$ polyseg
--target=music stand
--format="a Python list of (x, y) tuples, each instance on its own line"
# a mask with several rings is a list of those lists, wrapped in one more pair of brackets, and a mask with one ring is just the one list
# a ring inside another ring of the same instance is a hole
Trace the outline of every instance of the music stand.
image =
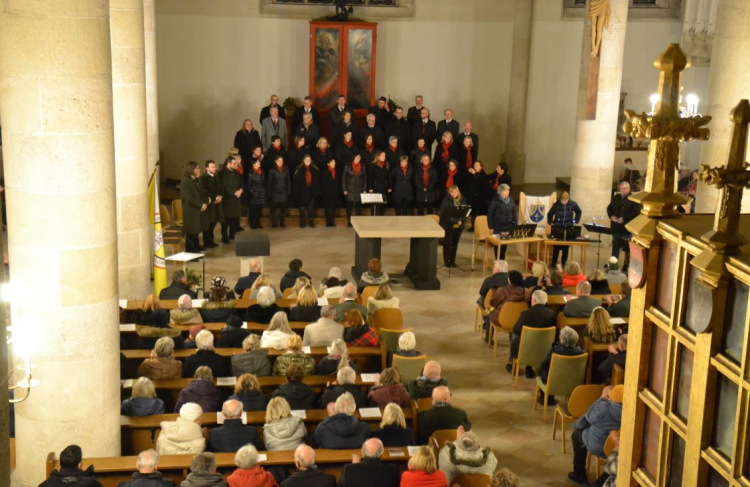
[(594, 223), (589, 224), (582, 225), (589, 231), (598, 234), (597, 247), (597, 269), (599, 268), (600, 260), (600, 247), (602, 242), (601, 237), (602, 234), (612, 235), (611, 228), (606, 226)]
[[(449, 220), (456, 218), (468, 218), (472, 210), (469, 205), (462, 205), (457, 207), (452, 205), (442, 209), (440, 213), (440, 225), (443, 226), (443, 224), (450, 225)], [(454, 266), (465, 273), (466, 270), (457, 265)], [(448, 278), (451, 274), (451, 267), (448, 267)], [(438, 270), (447, 266), (443, 265), (437, 268)], [(442, 246), (445, 247), (445, 241)]]
[(372, 216), (376, 216), (376, 209), (377, 205), (383, 205), (387, 204), (384, 198), (382, 193), (363, 193), (360, 195), (362, 206), (372, 205)]

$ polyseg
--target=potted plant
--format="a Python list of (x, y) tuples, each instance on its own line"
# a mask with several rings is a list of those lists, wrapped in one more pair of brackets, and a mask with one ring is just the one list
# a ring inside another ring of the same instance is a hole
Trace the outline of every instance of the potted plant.
[(287, 97), (284, 101), (282, 105), (286, 113), (287, 118), (291, 119), (299, 105), (298, 104), (295, 98), (291, 97)]
[(202, 287), (202, 275), (192, 270), (188, 269), (186, 271), (186, 284), (191, 290), (197, 294)]

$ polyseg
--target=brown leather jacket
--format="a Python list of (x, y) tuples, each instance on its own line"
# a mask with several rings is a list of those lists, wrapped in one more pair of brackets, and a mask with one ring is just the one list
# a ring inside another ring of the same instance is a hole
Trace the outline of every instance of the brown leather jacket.
[(182, 372), (183, 366), (182, 362), (171, 357), (159, 357), (155, 358), (150, 358), (143, 361), (138, 370), (139, 377), (147, 377), (152, 380), (162, 380), (177, 379), (182, 377)]

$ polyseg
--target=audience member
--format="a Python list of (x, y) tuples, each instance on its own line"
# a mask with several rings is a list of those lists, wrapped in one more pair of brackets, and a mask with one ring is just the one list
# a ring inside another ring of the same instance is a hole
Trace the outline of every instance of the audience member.
[(306, 277), (299, 277), (295, 282), (294, 286), (293, 286), (291, 291), (288, 295), (286, 299), (292, 300), (296, 300), (303, 289), (308, 286), (312, 286), (312, 283), (310, 279)]
[(444, 473), (437, 468), (437, 461), (431, 447), (427, 446), (419, 446), (416, 452), (410, 459), (408, 463), (408, 470), (403, 473), (401, 479), (400, 487), (448, 487), (447, 480)]
[(581, 267), (579, 263), (575, 261), (570, 261), (565, 265), (563, 273), (563, 287), (570, 287), (577, 286), (581, 282), (586, 281), (587, 278), (585, 274), (583, 274)]
[(336, 311), (336, 321), (341, 322), (345, 319), (345, 313), (353, 309), (357, 309), (363, 317), (367, 315), (367, 308), (364, 306), (356, 302), (357, 296), (357, 288), (354, 283), (349, 283), (344, 286), (341, 301), (334, 308)]
[(239, 448), (235, 456), (235, 464), (239, 468), (227, 477), (226, 481), (229, 487), (277, 487), (276, 481), (272, 474), (264, 469), (262, 466), (258, 465), (259, 459), (257, 448), (253, 445), (248, 444)]
[(631, 305), (631, 288), (627, 282), (622, 282), (619, 295), (612, 296), (608, 296), (607, 299), (609, 306), (607, 308), (611, 317), (629, 317)]
[(214, 347), (214, 336), (209, 330), (202, 330), (196, 337), (196, 344), (198, 349), (196, 353), (186, 358), (184, 362), (184, 373), (185, 377), (192, 377), (200, 366), (208, 366), (215, 377), (225, 377), (230, 375), (227, 367), (225, 358), (216, 353)]
[(197, 309), (192, 307), (192, 300), (190, 296), (186, 294), (183, 295), (178, 298), (178, 307), (170, 310), (170, 323), (182, 324), (203, 323), (203, 322), (199, 309)]
[(368, 400), (369, 406), (374, 407), (384, 408), (390, 403), (394, 403), (401, 407), (409, 407), (411, 401), (411, 397), (408, 391), (401, 382), (401, 376), (397, 368), (388, 367), (381, 372), (375, 384), (370, 390), (368, 396)]
[(268, 356), (268, 350), (261, 347), (261, 338), (254, 334), (251, 334), (242, 341), (243, 352), (232, 356), (231, 360), (233, 375), (238, 377), (244, 374), (253, 374), (259, 376), (267, 376), (271, 375), (271, 365)]
[(159, 297), (160, 300), (176, 300), (181, 296), (185, 294), (189, 295), (193, 299), (197, 299), (197, 294), (188, 287), (187, 282), (187, 278), (185, 272), (181, 270), (173, 272), (172, 281), (169, 286), (161, 290)]
[(341, 339), (335, 339), (330, 346), (331, 350), (329, 354), (321, 359), (317, 367), (317, 375), (332, 375), (336, 373), (341, 369), (345, 367), (350, 367), (356, 372), (357, 368), (355, 362), (350, 359), (348, 352), (346, 343)]
[(483, 474), (489, 476), (493, 474), (497, 465), (497, 459), (489, 447), (482, 447), (476, 435), (472, 432), (464, 432), (460, 426), (457, 430), (457, 438), (455, 442), (448, 441), (440, 451), (438, 458), (440, 469), (445, 474), (448, 485), (458, 476), (466, 474)]
[(359, 387), (355, 385), (356, 377), (356, 371), (349, 366), (345, 366), (337, 371), (336, 380), (328, 386), (322, 395), (320, 403), (320, 408), (326, 408), (329, 403), (335, 403), (337, 399), (347, 392), (353, 397), (358, 408), (364, 407), (366, 403), (366, 396)]
[(499, 327), (498, 320), (501, 309), (505, 302), (520, 302), (528, 300), (527, 293), (523, 285), (523, 279), (522, 274), (518, 271), (513, 270), (509, 272), (509, 281), (506, 286), (496, 290), (491, 300), (491, 306), (493, 309), (489, 316), (489, 322)]
[(136, 333), (139, 337), (138, 344), (138, 349), (153, 349), (157, 340), (163, 337), (168, 337), (172, 339), (174, 348), (179, 349), (186, 348), (182, 338), (180, 330), (169, 327), (169, 313), (164, 309), (156, 309), (152, 314), (152, 322), (150, 326), (144, 326), (136, 325)]
[[(521, 313), (518, 320), (514, 326), (513, 331), (510, 337), (510, 347), (509, 362), (506, 366), (506, 371), (511, 372), (512, 366), (512, 360), (517, 358), (522, 334), (524, 327), (535, 328), (547, 328), (556, 326), (557, 318), (556, 312), (546, 306), (548, 297), (544, 291), (538, 290), (532, 293), (531, 300), (531, 307)], [(532, 366), (527, 366), (525, 372), (527, 378), (534, 378), (534, 372)]]
[(121, 405), (121, 415), (126, 416), (147, 416), (157, 414), (165, 414), (165, 409), (164, 402), (160, 399), (156, 397), (156, 392), (152, 381), (146, 377), (141, 377), (133, 382), (132, 389), (131, 398), (124, 400)]
[(390, 403), (384, 407), (382, 419), (378, 430), (371, 431), (371, 437), (380, 439), (386, 447), (392, 447), (409, 446), (414, 444), (414, 433), (411, 428), (407, 428), (404, 414), (402, 408), (394, 403)]
[(606, 266), (607, 270), (605, 276), (610, 285), (617, 284), (621, 284), (627, 282), (627, 277), (624, 273), (620, 272), (618, 259), (615, 257), (610, 257)]
[(149, 294), (144, 300), (140, 308), (133, 311), (131, 315), (131, 321), (138, 325), (151, 325), (153, 321), (153, 312), (161, 307), (159, 299), (155, 294)]
[(198, 349), (196, 341), (197, 335), (202, 331), (207, 329), (204, 325), (196, 325), (191, 327), (190, 328), (188, 334), (188, 338), (185, 342), (185, 349)]
[(273, 369), (273, 375), (278, 376), (286, 375), (287, 369), (293, 365), (299, 366), (303, 372), (303, 376), (315, 373), (315, 360), (308, 354), (302, 352), (303, 344), (301, 336), (294, 334), (289, 337), (287, 344), (287, 348), (284, 354), (276, 358)]
[(450, 405), (451, 393), (447, 386), (438, 386), (432, 392), (432, 407), (426, 410), (419, 412), (417, 421), (418, 429), (418, 444), (426, 444), (434, 431), (446, 429), (455, 429), (463, 425), (464, 430), (471, 430), (471, 424), (465, 411)]
[(381, 309), (394, 308), (399, 308), (399, 298), (393, 296), (391, 288), (388, 284), (381, 284), (378, 288), (374, 296), (370, 297), (367, 302), (368, 318), (369, 319), (374, 316), (375, 312)]
[(604, 453), (604, 446), (611, 431), (620, 429), (621, 422), (623, 395), (623, 386), (619, 385), (615, 387), (608, 386), (603, 390), (602, 395), (574, 425), (574, 430), (571, 436), (574, 456), (573, 463), (573, 471), (567, 475), (569, 479), (582, 485), (586, 485), (587, 480), (586, 473), (586, 461), (588, 452), (600, 458), (607, 457)]
[(400, 478), (398, 466), (381, 462), (381, 458), (384, 453), (384, 446), (380, 439), (372, 438), (365, 441), (362, 446), (362, 457), (354, 456), (352, 463), (344, 466), (342, 472), (341, 477), (338, 483), (338, 487), (399, 487), (400, 482)]
[(137, 471), (132, 475), (132, 480), (120, 482), (119, 487), (175, 487), (175, 483), (171, 480), (163, 479), (162, 473), (158, 471), (159, 454), (153, 448), (139, 453), (136, 460), (136, 467)]
[(139, 377), (147, 377), (152, 380), (165, 380), (181, 378), (183, 366), (182, 362), (173, 358), (174, 343), (173, 339), (168, 337), (163, 337), (157, 340), (150, 358), (144, 360), (139, 367), (138, 372)]
[(202, 428), (201, 429), (203, 411), (199, 404), (191, 403), (185, 403), (179, 410), (179, 415), (175, 421), (164, 421), (160, 423), (161, 432), (158, 437), (156, 443), (156, 451), (161, 455), (190, 454), (197, 454), (202, 453), (205, 449), (205, 444), (206, 440)]
[(409, 331), (401, 334), (398, 341), (398, 347), (393, 351), (388, 351), (387, 362), (387, 366), (391, 367), (394, 356), (411, 357), (415, 357), (421, 355), (421, 352), (416, 350), (416, 338), (413, 332)]
[(252, 333), (248, 330), (242, 328), (243, 324), (242, 320), (236, 316), (231, 316), (227, 321), (225, 327), (221, 330), (218, 344), (218, 348), (241, 348), (244, 340)]
[(627, 356), (627, 343), (628, 335), (623, 333), (618, 339), (616, 345), (609, 345), (609, 353), (606, 359), (598, 367), (599, 379), (598, 383), (611, 383), (612, 372), (615, 365), (620, 365), (624, 370)]
[(362, 316), (358, 310), (352, 309), (345, 314), (344, 319), (344, 324), (343, 339), (349, 345), (359, 347), (374, 347), (379, 345), (379, 338), (377, 332), (369, 324), (365, 322)]
[(281, 311), (281, 309), (276, 303), (277, 298), (274, 291), (271, 287), (265, 286), (260, 288), (257, 295), (256, 303), (248, 307), (246, 312), (245, 317), (248, 322), (263, 324), (269, 324), (272, 318), (277, 312)]
[(226, 284), (226, 279), (221, 276), (214, 276), (211, 280), (211, 289), (219, 288), (224, 290), (226, 293), (226, 298), (224, 299), (231, 300), (235, 300), (237, 299), (233, 290), (230, 289)]
[(563, 312), (566, 317), (580, 318), (588, 318), (592, 313), (595, 308), (602, 306), (602, 300), (590, 297), (591, 291), (591, 285), (585, 280), (578, 283), (576, 287), (576, 297), (569, 300), (563, 310)]
[(210, 452), (204, 452), (196, 455), (191, 462), (190, 468), (192, 472), (186, 476), (186, 480), (180, 483), (180, 487), (228, 487), (221, 474), (217, 473), (216, 460), (215, 455)]
[(603, 295), (610, 294), (610, 288), (608, 280), (607, 280), (604, 272), (600, 269), (594, 269), (587, 277), (588, 282), (590, 283), (592, 288), (591, 293), (595, 295)]
[(557, 271), (553, 271), (551, 274), (549, 279), (545, 288), (545, 292), (550, 296), (555, 295), (568, 295), (572, 294), (563, 287), (563, 277), (561, 273)]
[(297, 298), (295, 306), (291, 307), (289, 314), (290, 321), (307, 322), (313, 322), (320, 317), (322, 308), (318, 303), (318, 295), (312, 285), (308, 285), (301, 290)]
[(268, 400), (263, 392), (256, 376), (249, 373), (245, 373), (237, 378), (234, 390), (234, 394), (229, 397), (229, 399), (240, 401), (244, 411), (262, 411), (266, 410)]
[(508, 469), (506, 468), (502, 468), (498, 470), (492, 478), (492, 482), (490, 487), (520, 487), (520, 481), (517, 475)]
[(267, 406), (263, 431), (264, 442), (267, 450), (272, 451), (280, 451), (293, 450), (305, 442), (307, 435), (307, 431), (304, 424), (300, 418), (291, 414), (290, 406), (284, 397), (279, 396), (271, 399)]
[(82, 470), (82, 449), (76, 445), (70, 445), (61, 452), (59, 458), (60, 466), (60, 470), (53, 470), (48, 479), (41, 483), (39, 487), (102, 487), (101, 483), (94, 478), (94, 468), (91, 464), (86, 470)]
[(183, 404), (188, 403), (196, 403), (206, 412), (214, 412), (218, 411), (221, 405), (221, 395), (219, 390), (214, 383), (214, 377), (209, 367), (205, 366), (199, 366), (195, 372), (194, 379), (189, 383), (187, 387), (181, 390), (175, 405), (174, 412), (178, 412)]
[(249, 275), (242, 277), (240, 277), (234, 288), (235, 293), (238, 298), (242, 299), (245, 290), (251, 288), (255, 281), (262, 273), (262, 267), (261, 262), (257, 259), (252, 259), (249, 263)]
[[(315, 464), (315, 451), (310, 447), (304, 444), (297, 447), (294, 454), (295, 464), (297, 471), (281, 483), (281, 487), (336, 487), (336, 481), (334, 476), (322, 472)], [(335, 111), (331, 110), (332, 114)]]
[(251, 288), (251, 292), (250, 297), (251, 300), (257, 300), (258, 294), (262, 287), (267, 286), (271, 288), (274, 293), (275, 299), (282, 299), (283, 295), (275, 288), (269, 275), (267, 274), (263, 274), (256, 279)]
[(359, 285), (361, 289), (358, 291), (361, 292), (366, 286), (379, 286), (388, 282), (389, 278), (388, 274), (382, 271), (382, 264), (380, 259), (376, 258), (371, 258), (368, 262), (368, 270), (362, 274)]
[(342, 270), (338, 267), (332, 267), (328, 273), (328, 277), (322, 281), (320, 288), (321, 290), (322, 296), (328, 299), (340, 299), (343, 293), (344, 287), (347, 283), (347, 279), (342, 279)]
[(291, 329), (288, 321), (287, 314), (283, 311), (279, 311), (273, 315), (269, 327), (263, 331), (260, 344), (261, 348), (272, 348), (276, 350), (282, 350), (286, 348), (288, 340), (294, 333)]
[(546, 281), (549, 277), (549, 270), (547, 264), (543, 261), (537, 259), (532, 266), (531, 274), (523, 279), (523, 288), (536, 288), (541, 289), (545, 285)]
[[(579, 335), (573, 328), (566, 326), (559, 332), (559, 342), (553, 343), (549, 352), (541, 364), (539, 372), (539, 378), (544, 386), (546, 384), (552, 360), (552, 355), (567, 356), (575, 356), (585, 353), (578, 345)], [(538, 399), (539, 404), (544, 404), (544, 395), (540, 393)], [(554, 405), (554, 398), (549, 398), (549, 405)]]
[(287, 382), (276, 388), (273, 392), (272, 397), (280, 397), (284, 398), (293, 410), (300, 410), (315, 409), (317, 405), (317, 395), (315, 391), (307, 385), (302, 382), (305, 376), (303, 368), (298, 365), (294, 364), (287, 368), (286, 373)]
[(235, 301), (232, 299), (227, 299), (227, 292), (225, 287), (222, 286), (218, 287), (212, 287), (209, 292), (209, 299), (203, 303), (200, 309), (200, 313), (202, 318), (201, 322), (214, 323), (226, 322), (231, 316), (235, 316)]
[(311, 279), (309, 275), (302, 270), (303, 262), (299, 259), (295, 258), (289, 262), (288, 266), (289, 270), (285, 273), (281, 279), (280, 283), (279, 288), (282, 293), (288, 288), (293, 287), (295, 283), (297, 278), (301, 277), (305, 277)]
[[(336, 314), (336, 309), (332, 306), (327, 305), (320, 308), (319, 314), (320, 318), (315, 322), (310, 324), (305, 327), (303, 341), (303, 346), (312, 346), (317, 347), (328, 346), (332, 341), (343, 338), (344, 328), (339, 324), (334, 321)], [(292, 308), (292, 312), (298, 308)]]
[(334, 414), (324, 419), (318, 426), (312, 436), (318, 448), (337, 449), (350, 449), (362, 444), (369, 436), (370, 430), (368, 424), (352, 416), (357, 406), (354, 398), (350, 393), (346, 392), (337, 398), (333, 409)]
[(241, 401), (230, 399), (223, 403), (222, 410), (221, 409), (224, 420), (222, 425), (215, 428), (211, 429), (209, 439), (209, 450), (216, 452), (237, 452), (243, 445), (251, 444), (257, 448), (261, 448), (261, 442), (255, 426), (243, 424), (242, 420), (243, 408)]
[[(510, 196), (510, 186), (507, 184), (500, 184), (496, 189), (496, 195), (494, 195), (487, 210), (488, 224), (493, 235), (499, 234), (500, 235), (507, 234), (511, 228), (517, 225), (517, 214), (515, 202)], [(504, 259), (508, 246), (504, 244), (501, 248), (499, 258)]]
[(441, 376), (441, 365), (436, 361), (428, 361), (425, 365), (421, 376), (413, 380), (408, 383), (408, 390), (413, 400), (423, 398), (432, 397), (435, 388), (441, 386), (448, 386), (448, 380)]
[(597, 307), (592, 312), (586, 327), (583, 333), (583, 338), (588, 338), (591, 342), (599, 344), (605, 344), (614, 342), (617, 335), (613, 326), (611, 323), (609, 314), (603, 307)]

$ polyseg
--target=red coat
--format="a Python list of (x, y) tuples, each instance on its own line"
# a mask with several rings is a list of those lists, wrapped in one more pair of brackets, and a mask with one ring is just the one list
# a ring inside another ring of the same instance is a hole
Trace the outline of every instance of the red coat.
[(447, 480), (444, 473), (438, 470), (432, 474), (428, 474), (423, 471), (407, 471), (402, 474), (400, 487), (447, 487)]
[(563, 282), (562, 287), (573, 287), (577, 286), (581, 282), (587, 280), (586, 274), (572, 275), (563, 274)]
[(262, 466), (257, 465), (251, 469), (236, 469), (231, 475), (227, 477), (226, 481), (230, 487), (277, 487), (277, 484), (272, 474), (264, 470)]

